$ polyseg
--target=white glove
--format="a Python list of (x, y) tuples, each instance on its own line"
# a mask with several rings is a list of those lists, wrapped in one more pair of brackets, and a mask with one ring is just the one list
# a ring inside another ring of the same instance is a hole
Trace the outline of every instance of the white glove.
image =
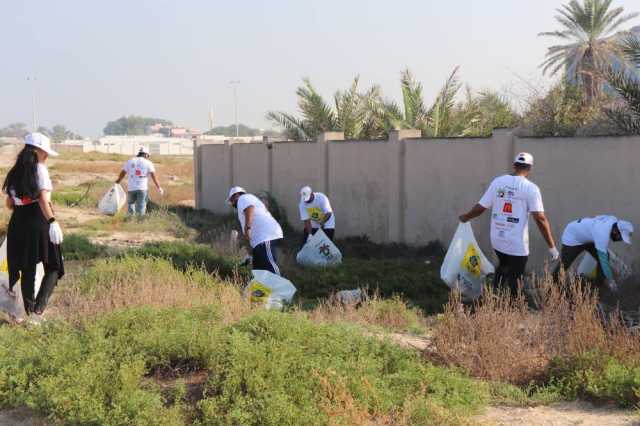
[(618, 290), (618, 286), (615, 280), (609, 280), (608, 282), (608, 286), (611, 291), (611, 292), (616, 293)]
[(158, 187), (158, 190), (161, 196), (164, 196), (165, 191), (164, 190), (161, 186), (159, 189)]
[(551, 247), (550, 249), (549, 247), (549, 252), (552, 261), (556, 261), (560, 258), (560, 254), (556, 247)]
[(49, 235), (50, 241), (54, 244), (58, 245), (62, 243), (63, 241), (63, 233), (60, 226), (58, 222), (54, 222), (49, 225)]

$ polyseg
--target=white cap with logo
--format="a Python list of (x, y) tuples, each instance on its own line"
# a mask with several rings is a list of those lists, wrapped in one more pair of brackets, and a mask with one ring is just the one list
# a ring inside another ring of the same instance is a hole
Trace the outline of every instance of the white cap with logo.
[(618, 231), (619, 230), (621, 235), (624, 242), (628, 244), (632, 244), (632, 235), (634, 231), (634, 227), (633, 226), (630, 222), (622, 220), (621, 220), (617, 222)]
[(229, 191), (226, 201), (230, 203), (232, 196), (238, 193), (246, 193), (247, 191), (243, 188), (239, 186), (233, 186)]
[(141, 146), (139, 149), (138, 153), (140, 154), (140, 153), (144, 154), (149, 155), (150, 153), (149, 149), (145, 146)]
[(530, 153), (524, 152), (520, 152), (522, 153), (519, 153), (515, 156), (514, 163), (526, 165), (533, 166), (534, 161), (533, 157)]
[(52, 156), (58, 156), (59, 154), (51, 148), (51, 142), (49, 138), (45, 135), (41, 133), (36, 132), (28, 134), (25, 138), (25, 144), (33, 146), (40, 149), (48, 154)]
[(309, 186), (305, 186), (301, 188), (300, 193), (301, 198), (303, 202), (307, 202), (310, 200), (313, 193), (312, 188)]

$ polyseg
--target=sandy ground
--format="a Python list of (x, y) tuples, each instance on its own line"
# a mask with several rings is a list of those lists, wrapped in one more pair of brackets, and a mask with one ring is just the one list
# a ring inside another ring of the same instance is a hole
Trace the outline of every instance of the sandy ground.
[(0, 412), (0, 425), (5, 426), (46, 426), (53, 425), (53, 423), (36, 415), (30, 410), (26, 408), (20, 408)]
[(575, 425), (588, 426), (621, 426), (640, 425), (640, 417), (634, 415), (634, 412), (621, 410), (609, 407), (597, 407), (585, 402), (574, 402), (542, 406), (529, 408), (493, 407), (488, 408), (484, 414), (474, 419), (482, 425), (493, 425), (500, 426), (504, 425), (537, 426), (571, 426)]
[(178, 239), (173, 236), (165, 234), (158, 234), (126, 232), (114, 231), (105, 236), (91, 236), (90, 238), (94, 243), (108, 246), (114, 248), (124, 249), (134, 247), (138, 247), (150, 242), (156, 242), (177, 241)]

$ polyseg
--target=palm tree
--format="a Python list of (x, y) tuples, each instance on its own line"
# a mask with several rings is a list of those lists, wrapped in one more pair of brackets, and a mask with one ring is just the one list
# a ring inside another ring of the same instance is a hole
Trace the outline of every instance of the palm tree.
[(573, 0), (558, 9), (556, 19), (563, 28), (558, 31), (540, 33), (539, 35), (553, 37), (567, 43), (552, 46), (548, 48), (546, 59), (541, 65), (544, 73), (550, 72), (552, 76), (563, 70), (571, 80), (584, 87), (588, 99), (592, 99), (599, 92), (602, 82), (599, 80), (597, 70), (610, 63), (622, 55), (618, 44), (611, 36), (619, 29), (621, 25), (638, 16), (638, 13), (624, 14), (624, 7), (611, 8), (612, 0), (582, 0), (582, 4), (577, 0)]
[(628, 34), (620, 45), (621, 49), (624, 53), (627, 62), (625, 66), (608, 66), (603, 69), (602, 73), (610, 86), (620, 95), (623, 101), (621, 105), (614, 106), (606, 110), (607, 114), (625, 133), (640, 134), (640, 37), (633, 34)]
[(348, 89), (344, 91), (336, 91), (332, 106), (315, 90), (309, 79), (303, 79), (303, 85), (296, 90), (298, 105), (302, 118), (298, 118), (288, 113), (279, 111), (271, 111), (266, 114), (267, 119), (274, 122), (285, 130), (288, 138), (295, 140), (311, 140), (321, 133), (327, 131), (344, 131), (346, 139), (379, 137), (376, 124), (371, 112), (380, 95), (379, 87), (374, 86), (364, 93), (358, 91), (359, 78), (357, 75)]
[(452, 115), (455, 104), (455, 98), (461, 86), (458, 79), (458, 73), (459, 67), (455, 67), (453, 71), (440, 90), (434, 102), (428, 109), (425, 105), (422, 92), (423, 88), (421, 83), (414, 78), (409, 69), (405, 69), (401, 74), (402, 108), (395, 102), (382, 100), (379, 105), (379, 109), (376, 113), (381, 126), (385, 132), (395, 129), (408, 128), (420, 129), (424, 136), (435, 137), (450, 136)]

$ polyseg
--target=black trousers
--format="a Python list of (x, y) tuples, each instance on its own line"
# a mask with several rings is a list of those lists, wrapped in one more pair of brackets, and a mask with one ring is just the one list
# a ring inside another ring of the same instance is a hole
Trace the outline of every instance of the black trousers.
[(519, 281), (523, 280), (526, 266), (528, 260), (528, 256), (515, 256), (506, 254), (495, 250), (495, 252), (499, 260), (499, 263), (495, 272), (493, 285), (495, 289), (501, 289), (508, 290), (513, 297), (517, 294)]
[[(50, 297), (57, 284), (59, 277), (59, 271), (56, 269), (49, 269), (45, 264), (45, 272), (37, 296), (35, 295), (36, 267), (35, 265), (22, 270), (20, 279), (22, 296), (26, 314), (36, 313), (40, 314), (44, 312), (48, 303)], [(15, 282), (10, 285), (12, 290)]]
[[(335, 229), (331, 228), (333, 229), (323, 229), (323, 231), (332, 242), (334, 241)], [(302, 242), (301, 247), (302, 247), (306, 244), (309, 234), (306, 228), (305, 228)], [(311, 234), (315, 235), (319, 228), (313, 228)]]
[(252, 250), (252, 268), (255, 270), (266, 270), (280, 276), (280, 271), (277, 260), (276, 248), (280, 240), (270, 240), (256, 245)]
[(555, 269), (553, 275), (555, 282), (559, 281), (560, 271), (561, 264), (565, 271), (569, 269), (575, 260), (585, 251), (592, 255), (597, 262), (597, 284), (602, 284), (604, 275), (603, 275), (598, 254), (596, 249), (594, 243), (587, 244), (576, 246), (572, 246), (562, 245), (561, 254), (561, 260)]

